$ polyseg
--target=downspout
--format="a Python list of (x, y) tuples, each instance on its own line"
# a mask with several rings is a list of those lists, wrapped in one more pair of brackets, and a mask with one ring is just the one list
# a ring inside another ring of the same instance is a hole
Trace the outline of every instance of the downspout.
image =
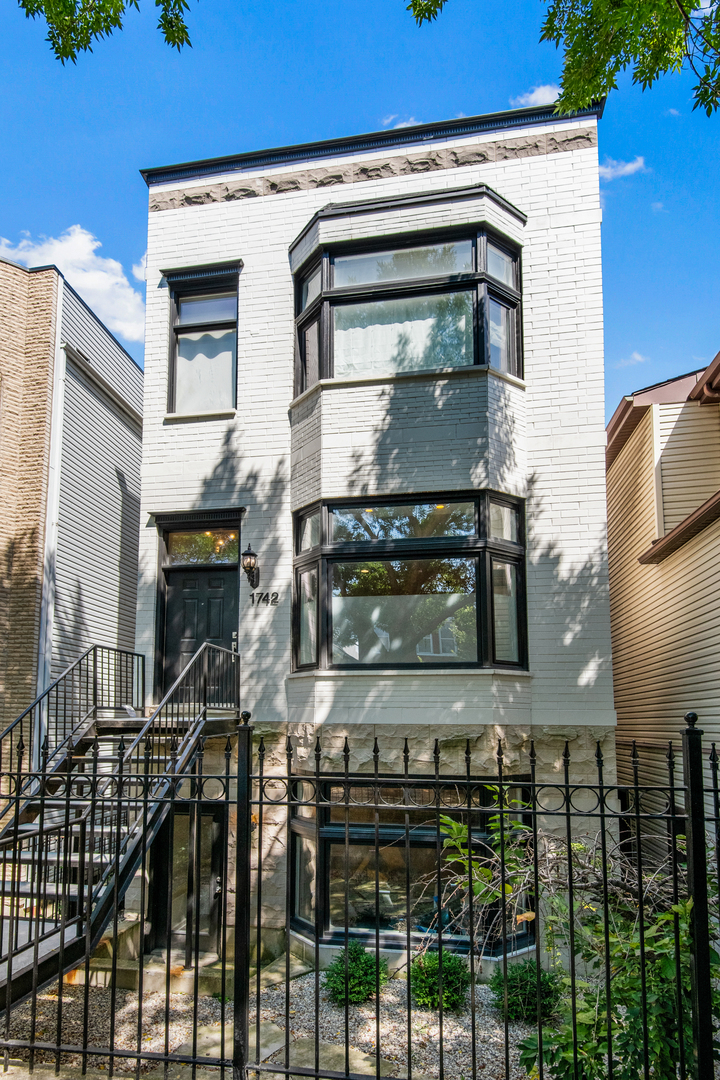
[(56, 319), (51, 426), (45, 529), (44, 559), (38, 658), (37, 691), (39, 696), (51, 682), (52, 649), (55, 609), (56, 563), (60, 493), (60, 483), (66, 366), (66, 356), (62, 341), (62, 329), (64, 278), (59, 273)]

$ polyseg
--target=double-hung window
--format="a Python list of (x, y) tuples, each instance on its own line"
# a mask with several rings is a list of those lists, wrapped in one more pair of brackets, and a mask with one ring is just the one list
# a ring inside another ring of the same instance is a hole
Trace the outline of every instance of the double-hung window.
[(526, 666), (522, 502), (486, 491), (417, 497), (403, 500), (371, 499), (324, 503), (296, 515), (294, 659), (296, 669), (381, 667)]
[(299, 394), (321, 379), (392, 375), (405, 372), (487, 365), (512, 375), (521, 375), (520, 278), (519, 253), (506, 241), (476, 230), (419, 243), (417, 238), (391, 241), (391, 246), (337, 246), (329, 249), (296, 276), (297, 351), (296, 390)]
[(232, 273), (222, 266), (219, 273), (204, 270), (167, 273), (172, 299), (171, 353), (168, 394), (168, 410), (171, 414), (192, 415), (230, 411), (236, 407), (238, 294), (237, 273), (241, 264), (233, 264)]

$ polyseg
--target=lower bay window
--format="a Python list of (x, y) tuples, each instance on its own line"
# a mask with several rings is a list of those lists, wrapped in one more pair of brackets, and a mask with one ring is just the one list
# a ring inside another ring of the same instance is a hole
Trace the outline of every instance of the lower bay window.
[(462, 495), (417, 497), (411, 501), (369, 500), (322, 504), (296, 516), (296, 551), (294, 636), (296, 669), (319, 667), (335, 668), (526, 665), (524, 602), (524, 549), (522, 543), (522, 503), (507, 496), (476, 492)]
[[(298, 780), (295, 786), (293, 816), (291, 820), (292, 856), (292, 922), (297, 932), (313, 934), (318, 923), (324, 940), (331, 944), (343, 941), (346, 929), (353, 937), (370, 938), (379, 932), (383, 946), (403, 948), (409, 936), (413, 945), (437, 936), (438, 910), (440, 906), (444, 946), (464, 950), (469, 944), (469, 929), (463, 889), (449, 882), (463, 872), (443, 852), (443, 834), (434, 788), (414, 785), (409, 792), (401, 784), (383, 784), (378, 808), (372, 783), (323, 784), (320, 802), (314, 806), (314, 784)], [(484, 858), (491, 858), (494, 788), (480, 785), (473, 792), (472, 836), (474, 856), (480, 866)], [(498, 912), (491, 906), (481, 919), (485, 950), (492, 953), (501, 936)], [(446, 805), (447, 801), (457, 806), (466, 795), (454, 786), (449, 800), (448, 789), (441, 789), (443, 818), (467, 824), (467, 812)], [(526, 922), (513, 933), (515, 948), (521, 947), (532, 935), (532, 926)], [(524, 801), (520, 777), (514, 790), (517, 806)], [(438, 905), (438, 868), (443, 901)], [(402, 808), (409, 800), (416, 809)]]

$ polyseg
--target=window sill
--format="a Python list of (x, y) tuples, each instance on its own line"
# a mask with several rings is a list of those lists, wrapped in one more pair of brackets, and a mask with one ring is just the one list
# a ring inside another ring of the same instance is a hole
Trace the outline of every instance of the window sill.
[(163, 423), (176, 423), (200, 421), (215, 419), (231, 419), (236, 416), (237, 410), (234, 408), (231, 409), (214, 411), (200, 411), (187, 414), (172, 413), (164, 414)]
[(423, 678), (456, 676), (471, 677), (504, 676), (514, 678), (533, 678), (533, 673), (524, 669), (504, 668), (467, 668), (459, 667), (455, 669), (437, 669), (425, 670), (421, 668), (405, 669), (390, 669), (370, 668), (366, 670), (350, 669), (345, 670), (333, 669), (314, 669), (303, 671), (292, 672), (287, 675), (287, 679), (318, 678), (345, 678), (360, 677), (382, 679), (389, 677)]
[(472, 366), (429, 369), (393, 374), (362, 376), (340, 379), (324, 379), (319, 381), (291, 401), (289, 407), (293, 408), (304, 401), (317, 391), (358, 386), (377, 385), (416, 380), (461, 377), (486, 377), (490, 375), (525, 391), (527, 385), (525, 381), (513, 375), (502, 372), (487, 365), (474, 365)]

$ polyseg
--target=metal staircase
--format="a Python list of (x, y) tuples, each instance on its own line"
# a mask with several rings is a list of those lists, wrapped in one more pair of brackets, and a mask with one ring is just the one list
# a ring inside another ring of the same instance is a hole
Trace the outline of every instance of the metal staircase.
[(16, 1003), (89, 958), (112, 917), (116, 916), (126, 891), (169, 810), (168, 792), (193, 765), (207, 735), (233, 729), (239, 721), (239, 663), (236, 653), (204, 643), (149, 718), (144, 718), (144, 657), (98, 646), (92, 647), (0, 735), (0, 1010)]

